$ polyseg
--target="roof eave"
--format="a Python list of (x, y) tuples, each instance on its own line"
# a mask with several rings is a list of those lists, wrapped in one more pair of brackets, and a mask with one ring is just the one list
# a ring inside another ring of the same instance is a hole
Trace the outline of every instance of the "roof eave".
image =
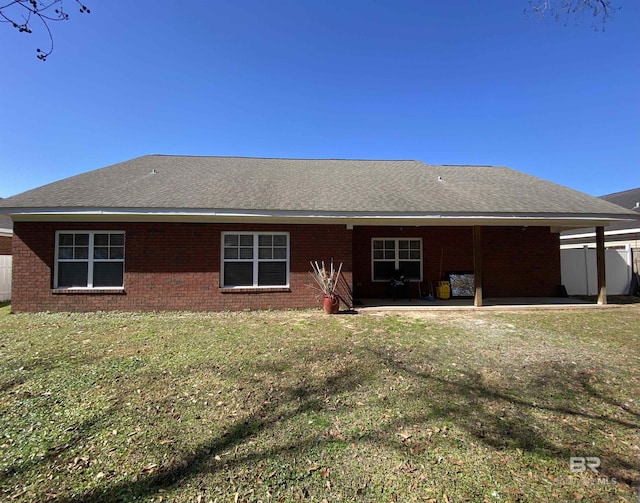
[[(640, 227), (634, 227), (636, 228), (620, 229), (609, 231), (605, 231), (605, 236), (616, 237), (624, 237), (630, 235), (636, 234), (640, 234)], [(595, 238), (595, 232), (581, 232), (583, 233), (571, 234), (566, 234), (561, 236), (560, 240), (570, 240), (588, 238)]]
[(16, 221), (70, 221), (85, 222), (92, 221), (115, 222), (212, 222), (295, 223), (312, 222), (316, 224), (377, 225), (461, 226), (476, 225), (499, 226), (549, 226), (559, 230), (567, 230), (585, 227), (605, 226), (615, 221), (633, 220), (622, 214), (541, 213), (442, 213), (392, 212), (384, 213), (345, 211), (340, 212), (316, 211), (250, 210), (185, 208), (0, 208), (0, 213), (8, 214)]

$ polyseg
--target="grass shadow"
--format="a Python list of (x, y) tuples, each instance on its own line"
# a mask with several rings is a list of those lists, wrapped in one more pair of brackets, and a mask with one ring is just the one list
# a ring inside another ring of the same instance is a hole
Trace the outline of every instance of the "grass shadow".
[(69, 438), (49, 448), (41, 456), (17, 460), (0, 471), (0, 480), (10, 477), (15, 477), (31, 469), (36, 465), (44, 465), (51, 462), (56, 458), (65, 454), (63, 453), (73, 450), (74, 447), (99, 430), (108, 422), (110, 415), (114, 412), (114, 409), (109, 409), (99, 414), (95, 414), (89, 418), (84, 420), (73, 426), (68, 427), (66, 431), (70, 433)]
[[(624, 419), (586, 410), (580, 404), (591, 404), (594, 400), (601, 400), (616, 408), (620, 408), (619, 403), (602, 397), (590, 384), (588, 377), (584, 375), (576, 379), (572, 365), (538, 370), (530, 384), (531, 389), (525, 389), (528, 399), (522, 396), (522, 383), (518, 389), (504, 390), (489, 386), (478, 372), (468, 369), (459, 369), (464, 378), (454, 380), (416, 369), (391, 353), (373, 352), (388, 368), (420, 380), (426, 393), (438, 393), (449, 398), (440, 412), (442, 417), (447, 417), (480, 441), (498, 450), (513, 449), (535, 452), (543, 456), (569, 462), (570, 457), (581, 455), (586, 452), (593, 456), (594, 448), (587, 439), (568, 434), (572, 441), (571, 445), (551, 440), (549, 422), (568, 416), (593, 421), (602, 428), (617, 426), (627, 429), (632, 433), (640, 429), (637, 413), (626, 406), (623, 410), (631, 417)], [(640, 483), (640, 472), (635, 464), (617, 456), (598, 452), (607, 459), (606, 466), (602, 467), (601, 474), (633, 487)], [(570, 426), (561, 426), (568, 430)]]
[(300, 385), (281, 388), (273, 391), (274, 395), (281, 398), (274, 400), (267, 400), (256, 410), (235, 421), (220, 436), (204, 441), (188, 454), (165, 466), (161, 466), (156, 472), (144, 475), (132, 481), (114, 483), (104, 488), (97, 488), (71, 497), (58, 497), (55, 501), (67, 503), (95, 503), (107, 501), (129, 501), (133, 499), (148, 497), (185, 482), (201, 474), (231, 469), (237, 465), (253, 465), (265, 459), (273, 459), (284, 453), (303, 451), (309, 445), (318, 443), (321, 439), (309, 439), (286, 443), (262, 452), (237, 455), (230, 459), (221, 460), (220, 455), (284, 422), (302, 414), (322, 410), (327, 404), (316, 398), (319, 392), (338, 393), (354, 391), (360, 384), (359, 376), (367, 369), (346, 368), (329, 374), (322, 382), (306, 386)]
[[(360, 468), (331, 453), (346, 451), (345, 458), (381, 453), (383, 468), (405, 484), (395, 459), (418, 465), (424, 462), (434, 475), (453, 481), (457, 464), (440, 470), (440, 457), (446, 460), (452, 451), (460, 458), (465, 447), (483, 452), (477, 459), (470, 454), (469, 466), (482, 457), (497, 470), (494, 461), (506, 452), (510, 465), (523, 469), (522, 457), (528, 456), (533, 470), (544, 471), (546, 460), (559, 472), (572, 456), (603, 456), (602, 474), (629, 485), (638, 483), (640, 476), (623, 449), (592, 448), (586, 434), (599, 430), (623, 434), (610, 444), (626, 441), (640, 425), (637, 412), (604, 394), (609, 387), (592, 383), (588, 374), (578, 374), (570, 364), (554, 358), (548, 366), (527, 360), (529, 368), (496, 367), (506, 376), (497, 386), (487, 375), (484, 362), (475, 367), (467, 352), (457, 353), (460, 341), (455, 332), (422, 322), (412, 325), (396, 318), (381, 326), (367, 318), (322, 318), (322, 331), (329, 324), (354, 327), (333, 337), (309, 331), (316, 318), (284, 324), (280, 318), (270, 322), (282, 331), (268, 330), (269, 340), (256, 351), (241, 344), (257, 339), (256, 322), (244, 329), (253, 336), (212, 339), (220, 332), (206, 331), (197, 339), (195, 352), (166, 347), (147, 358), (134, 353), (110, 357), (104, 368), (88, 364), (85, 370), (97, 371), (103, 397), (116, 402), (108, 414), (126, 418), (113, 425), (96, 416), (76, 425), (62, 446), (47, 453), (37, 471), (50, 469), (54, 476), (67, 477), (54, 500), (68, 503), (149, 500), (162, 496), (163, 500), (195, 501), (197, 489), (207, 493), (203, 501), (214, 501), (213, 491), (226, 492), (219, 501), (233, 500), (234, 491), (237, 501), (258, 501), (257, 482), (266, 491), (279, 492), (277, 501), (295, 501), (291, 488), (312, 493), (302, 499), (321, 501), (325, 479), (311, 488), (315, 474), (305, 468), (309, 459), (319, 463), (326, 459), (345, 470)], [(72, 476), (65, 471), (78, 454), (72, 447), (88, 436), (87, 447), (97, 447), (94, 455), (112, 455), (126, 467), (106, 463), (75, 468)], [(436, 445), (420, 440), (405, 442), (397, 433), (414, 428), (424, 431), (447, 423), (455, 434)], [(343, 501), (392, 501), (391, 493), (366, 493), (372, 484), (365, 482), (340, 486)], [(481, 502), (491, 489), (474, 479), (459, 493)], [(32, 465), (13, 464), (11, 487), (17, 487), (19, 476)], [(127, 444), (127, 432), (140, 427), (149, 437)], [(173, 419), (187, 411), (203, 414), (199, 423)], [(374, 457), (349, 462), (364, 466), (362, 473), (379, 461)], [(42, 374), (56, 367), (54, 360), (33, 365)], [(251, 497), (237, 496), (234, 488), (257, 490)], [(126, 451), (134, 446), (142, 452), (138, 456), (116, 451), (116, 446)], [(498, 476), (494, 487), (520, 479)], [(297, 463), (303, 474), (281, 466)], [(163, 337), (145, 335), (152, 345)], [(259, 481), (252, 474), (266, 465)], [(202, 427), (203, 422), (219, 420), (218, 425)], [(489, 360), (499, 352), (492, 344)], [(410, 451), (415, 448), (425, 454), (420, 457)], [(429, 481), (415, 480), (423, 489)], [(229, 346), (214, 350), (214, 343)], [(199, 404), (209, 399), (208, 410)], [(524, 371), (528, 381), (518, 381)], [(38, 495), (43, 501), (48, 495), (43, 491)], [(222, 412), (208, 415), (217, 406)], [(366, 428), (358, 430), (361, 417)], [(222, 484), (223, 489), (206, 486)], [(406, 336), (408, 328), (417, 332)], [(343, 429), (334, 428), (342, 420)], [(99, 469), (103, 477), (94, 479)]]

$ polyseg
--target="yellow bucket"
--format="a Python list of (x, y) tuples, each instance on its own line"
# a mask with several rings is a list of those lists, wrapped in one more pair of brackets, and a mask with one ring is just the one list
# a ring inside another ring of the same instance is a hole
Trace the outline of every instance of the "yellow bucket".
[(450, 297), (450, 287), (449, 282), (445, 281), (441, 281), (436, 288), (436, 296), (440, 299), (449, 299)]

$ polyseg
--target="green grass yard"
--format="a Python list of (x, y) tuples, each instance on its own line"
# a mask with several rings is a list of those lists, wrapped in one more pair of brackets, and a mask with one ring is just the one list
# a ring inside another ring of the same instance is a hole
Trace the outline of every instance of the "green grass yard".
[(6, 303), (0, 309), (0, 500), (75, 502), (124, 501), (226, 502), (369, 501), (394, 502), (637, 501), (640, 477), (640, 304), (607, 309), (527, 312), (446, 312), (393, 315), (325, 315), (316, 311), (220, 313), (13, 315)]

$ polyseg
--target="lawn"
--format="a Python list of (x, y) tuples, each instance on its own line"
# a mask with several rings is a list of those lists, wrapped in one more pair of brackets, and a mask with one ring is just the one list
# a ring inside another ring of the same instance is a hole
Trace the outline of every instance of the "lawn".
[(0, 500), (76, 502), (123, 501), (231, 502), (364, 501), (398, 502), (637, 501), (640, 482), (640, 305), (617, 306), (608, 309), (510, 312), (460, 312), (383, 315), (325, 315), (318, 311), (219, 313), (13, 315), (4, 303), (0, 317)]

